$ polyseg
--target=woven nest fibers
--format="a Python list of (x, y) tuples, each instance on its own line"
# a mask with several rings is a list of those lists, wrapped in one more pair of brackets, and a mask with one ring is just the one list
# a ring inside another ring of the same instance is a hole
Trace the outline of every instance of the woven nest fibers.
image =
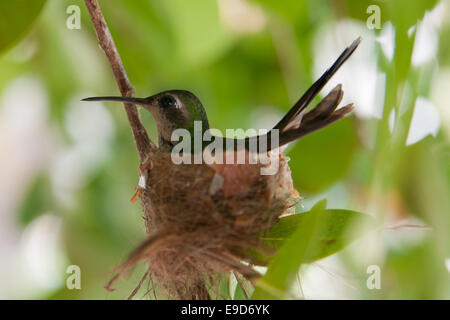
[(149, 277), (160, 295), (182, 299), (208, 299), (207, 285), (214, 285), (215, 277), (221, 273), (236, 272), (249, 279), (260, 275), (251, 267), (255, 262), (248, 252), (255, 251), (271, 254), (272, 250), (261, 242), (260, 237), (276, 223), (281, 215), (294, 205), (297, 193), (294, 188), (288, 163), (289, 159), (280, 153), (274, 159), (277, 163), (278, 170), (269, 175), (261, 175), (261, 170), (269, 165), (257, 164), (174, 164), (169, 153), (154, 153), (140, 166), (141, 182), (138, 191), (143, 206), (148, 236), (130, 255), (127, 261), (117, 269), (117, 273), (111, 280), (107, 288), (124, 272), (142, 261), (148, 262), (148, 270), (145, 276)]

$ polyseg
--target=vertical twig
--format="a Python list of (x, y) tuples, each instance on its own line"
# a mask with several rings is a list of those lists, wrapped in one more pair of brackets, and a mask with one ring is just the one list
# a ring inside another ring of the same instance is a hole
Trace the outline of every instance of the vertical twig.
[[(104, 18), (97, 0), (85, 0), (85, 3), (91, 17), (98, 39), (99, 45), (105, 53), (112, 69), (114, 76), (120, 91), (121, 95), (127, 97), (134, 96), (134, 90), (129, 80), (111, 34)], [(125, 110), (132, 130), (141, 163), (145, 161), (148, 154), (151, 150), (157, 148), (149, 138), (140, 118), (139, 113), (135, 105), (128, 103), (124, 103)]]

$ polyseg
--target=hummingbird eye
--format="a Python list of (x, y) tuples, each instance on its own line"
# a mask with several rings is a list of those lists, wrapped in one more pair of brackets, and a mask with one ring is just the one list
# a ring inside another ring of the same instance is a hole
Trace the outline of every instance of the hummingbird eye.
[(164, 108), (168, 108), (176, 106), (176, 102), (175, 98), (169, 95), (166, 95), (159, 99), (159, 103), (160, 107)]

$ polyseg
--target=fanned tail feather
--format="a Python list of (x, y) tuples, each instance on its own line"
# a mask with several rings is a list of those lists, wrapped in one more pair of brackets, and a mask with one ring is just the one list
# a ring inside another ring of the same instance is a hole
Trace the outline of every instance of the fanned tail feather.
[(281, 146), (298, 139), (312, 132), (329, 125), (341, 119), (347, 114), (353, 110), (353, 103), (336, 110), (343, 97), (342, 86), (339, 84), (322, 100), (309, 112), (305, 113), (306, 108), (335, 73), (353, 53), (359, 45), (361, 38), (357, 38), (350, 46), (346, 48), (334, 63), (306, 92), (280, 121), (276, 124), (272, 130), (279, 129), (279, 146)]

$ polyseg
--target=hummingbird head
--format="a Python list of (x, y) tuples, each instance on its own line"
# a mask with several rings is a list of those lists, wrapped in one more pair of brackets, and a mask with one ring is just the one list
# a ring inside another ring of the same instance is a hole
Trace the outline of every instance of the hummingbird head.
[(137, 104), (143, 107), (151, 113), (155, 120), (158, 129), (159, 141), (160, 147), (171, 149), (172, 145), (171, 139), (173, 131), (177, 129), (185, 129), (189, 131), (192, 137), (194, 136), (194, 125), (195, 121), (201, 121), (202, 125), (202, 131), (209, 129), (209, 125), (206, 113), (200, 100), (191, 92), (183, 90), (168, 90), (145, 98), (123, 97), (94, 97), (82, 99), (82, 101), (113, 101)]

